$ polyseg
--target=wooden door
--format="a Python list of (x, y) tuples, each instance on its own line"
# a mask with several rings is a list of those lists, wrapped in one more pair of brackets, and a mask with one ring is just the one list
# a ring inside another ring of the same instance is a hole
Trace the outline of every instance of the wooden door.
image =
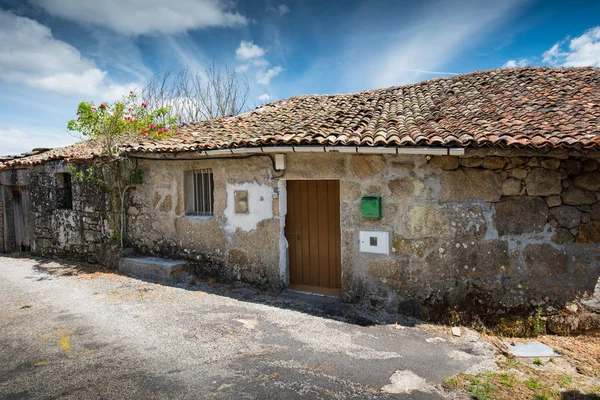
[(287, 181), (287, 212), (285, 230), (288, 246), (290, 285), (290, 289), (312, 292), (328, 295), (340, 296), (341, 284), (341, 263), (340, 206), (339, 181), (333, 180), (311, 181)]
[(12, 189), (12, 193), (14, 212), (14, 227), (16, 247), (18, 251), (28, 251), (30, 247), (28, 228), (28, 200), (25, 186), (14, 186)]

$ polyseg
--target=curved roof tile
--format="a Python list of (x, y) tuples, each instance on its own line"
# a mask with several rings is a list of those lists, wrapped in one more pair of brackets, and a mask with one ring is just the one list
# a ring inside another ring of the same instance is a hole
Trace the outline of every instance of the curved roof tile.
[[(121, 145), (122, 152), (174, 152), (192, 149), (202, 150), (261, 146), (310, 145), (409, 146), (482, 147), (487, 146), (545, 148), (573, 147), (600, 150), (600, 69), (590, 67), (572, 68), (525, 67), (521, 68), (481, 71), (447, 78), (439, 78), (409, 85), (340, 95), (302, 95), (274, 102), (238, 116), (185, 124), (180, 127), (180, 135), (160, 140), (147, 138), (129, 137)], [(85, 160), (100, 156), (100, 148), (92, 142), (83, 142), (74, 145), (4, 162), (5, 166), (37, 164), (52, 159)]]

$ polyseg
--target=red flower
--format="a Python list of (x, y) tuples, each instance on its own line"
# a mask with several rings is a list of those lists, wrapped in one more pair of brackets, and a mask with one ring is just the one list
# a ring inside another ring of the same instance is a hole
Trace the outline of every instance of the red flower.
[(164, 128), (163, 132), (166, 132), (164, 133), (168, 132), (168, 128)]
[(155, 124), (151, 124), (151, 128), (150, 126), (151, 129), (156, 129), (157, 126)]
[(94, 111), (96, 111), (96, 108), (94, 107), (91, 109)]
[(142, 101), (142, 105), (145, 109), (147, 107), (147, 103), (143, 102)]
[(133, 94), (133, 91), (130, 91), (130, 95)]
[(146, 134), (148, 132), (146, 131), (148, 130), (144, 129), (143, 128), (142, 133)]
[(162, 130), (158, 130), (157, 134), (160, 135), (164, 132)]
[(100, 106), (101, 109), (105, 109), (106, 107), (106, 106), (103, 102)]

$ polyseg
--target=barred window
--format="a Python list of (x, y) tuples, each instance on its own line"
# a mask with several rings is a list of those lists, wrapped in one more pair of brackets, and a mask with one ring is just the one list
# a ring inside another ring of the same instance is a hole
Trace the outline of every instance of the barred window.
[(184, 183), (185, 201), (186, 215), (209, 216), (214, 215), (214, 183), (212, 170), (208, 169), (200, 169), (202, 170), (184, 171)]

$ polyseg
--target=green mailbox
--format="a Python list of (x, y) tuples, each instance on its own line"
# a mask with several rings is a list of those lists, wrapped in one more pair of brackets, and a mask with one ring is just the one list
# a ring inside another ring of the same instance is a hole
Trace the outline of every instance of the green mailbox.
[(381, 197), (377, 196), (366, 196), (362, 198), (362, 217), (367, 218), (380, 219), (382, 214)]

